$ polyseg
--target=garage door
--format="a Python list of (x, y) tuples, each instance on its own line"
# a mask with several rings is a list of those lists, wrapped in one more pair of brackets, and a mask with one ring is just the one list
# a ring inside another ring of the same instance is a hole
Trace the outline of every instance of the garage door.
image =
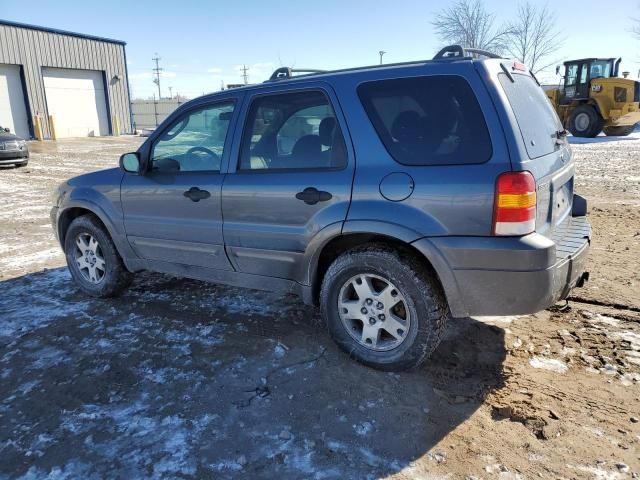
[(106, 105), (103, 73), (99, 71), (50, 68), (43, 68), (43, 76), (48, 113), (53, 116), (57, 138), (72, 137), (100, 136), (109, 134), (108, 118)]
[(24, 138), (30, 138), (26, 109), (20, 73), (20, 67), (15, 65), (8, 65), (0, 64), (0, 127), (8, 128), (14, 133)]

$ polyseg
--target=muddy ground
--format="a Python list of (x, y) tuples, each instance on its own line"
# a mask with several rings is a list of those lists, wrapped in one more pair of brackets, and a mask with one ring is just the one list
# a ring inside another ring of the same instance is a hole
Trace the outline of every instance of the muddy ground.
[(118, 154), (135, 149), (141, 139), (128, 137), (61, 141), (33, 145), (29, 167), (0, 172), (0, 478), (339, 478), (470, 478), (639, 478), (640, 462), (640, 133), (631, 137), (574, 142), (577, 165), (577, 190), (589, 197), (594, 235), (589, 264), (592, 277), (586, 288), (575, 291), (567, 309), (542, 312), (531, 316), (455, 320), (431, 361), (417, 372), (386, 374), (356, 364), (336, 349), (321, 324), (317, 313), (294, 298), (150, 274), (139, 275), (131, 289), (121, 298), (97, 301), (80, 294), (72, 284), (48, 222), (49, 193), (63, 178), (116, 164)]

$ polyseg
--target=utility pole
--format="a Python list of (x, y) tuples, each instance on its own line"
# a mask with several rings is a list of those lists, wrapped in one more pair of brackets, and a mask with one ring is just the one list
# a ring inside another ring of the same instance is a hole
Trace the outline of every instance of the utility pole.
[(168, 98), (172, 99), (173, 98), (172, 93), (172, 88), (174, 87), (170, 86), (168, 88), (170, 93), (170, 97)]
[(383, 55), (387, 53), (386, 51), (382, 50), (379, 51), (380, 61), (380, 65), (382, 65), (383, 61)]
[(152, 69), (153, 73), (155, 77), (153, 81), (157, 86), (158, 90), (158, 97), (159, 101), (162, 97), (161, 96), (160, 75), (163, 70), (163, 69), (159, 67), (159, 64), (160, 58), (157, 53), (156, 53), (154, 58), (152, 59), (155, 63), (155, 68)]
[(242, 66), (241, 71), (243, 72), (241, 76), (243, 77), (244, 83), (246, 86), (248, 83), (248, 73), (247, 73), (249, 69), (250, 68), (245, 65)]

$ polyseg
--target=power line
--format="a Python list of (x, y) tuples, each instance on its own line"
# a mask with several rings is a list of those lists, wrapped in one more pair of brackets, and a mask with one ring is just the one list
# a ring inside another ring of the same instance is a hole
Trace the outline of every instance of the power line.
[(248, 83), (248, 73), (249, 67), (246, 66), (248, 65), (243, 65), (243, 66), (240, 70), (242, 71), (242, 75), (241, 76), (243, 77), (244, 83), (246, 86)]
[(156, 78), (152, 81), (157, 85), (158, 91), (158, 96), (160, 100), (162, 98), (161, 93), (160, 78), (160, 74), (164, 69), (160, 68), (159, 65), (160, 58), (156, 52), (154, 59), (153, 57), (152, 59), (155, 63), (155, 68), (151, 69)]

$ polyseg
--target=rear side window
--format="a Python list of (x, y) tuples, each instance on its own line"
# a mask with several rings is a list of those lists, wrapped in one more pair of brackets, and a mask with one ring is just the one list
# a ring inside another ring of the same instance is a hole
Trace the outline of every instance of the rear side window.
[(504, 74), (499, 74), (499, 80), (505, 92), (514, 113), (526, 147), (529, 157), (533, 159), (554, 152), (556, 148), (556, 140), (557, 132), (563, 128), (551, 104), (542, 89), (530, 75), (513, 74), (513, 82)]
[(383, 144), (396, 161), (402, 164), (419, 166), (479, 164), (488, 161), (492, 154), (491, 142), (484, 117), (474, 92), (466, 80), (458, 76), (425, 76), (368, 82), (359, 86), (358, 94), (369, 117)]
[(327, 97), (319, 90), (306, 91), (262, 96), (256, 98), (251, 105), (247, 119), (240, 162), (240, 170), (271, 170), (340, 169), (345, 167), (347, 163), (346, 146), (333, 109)]

